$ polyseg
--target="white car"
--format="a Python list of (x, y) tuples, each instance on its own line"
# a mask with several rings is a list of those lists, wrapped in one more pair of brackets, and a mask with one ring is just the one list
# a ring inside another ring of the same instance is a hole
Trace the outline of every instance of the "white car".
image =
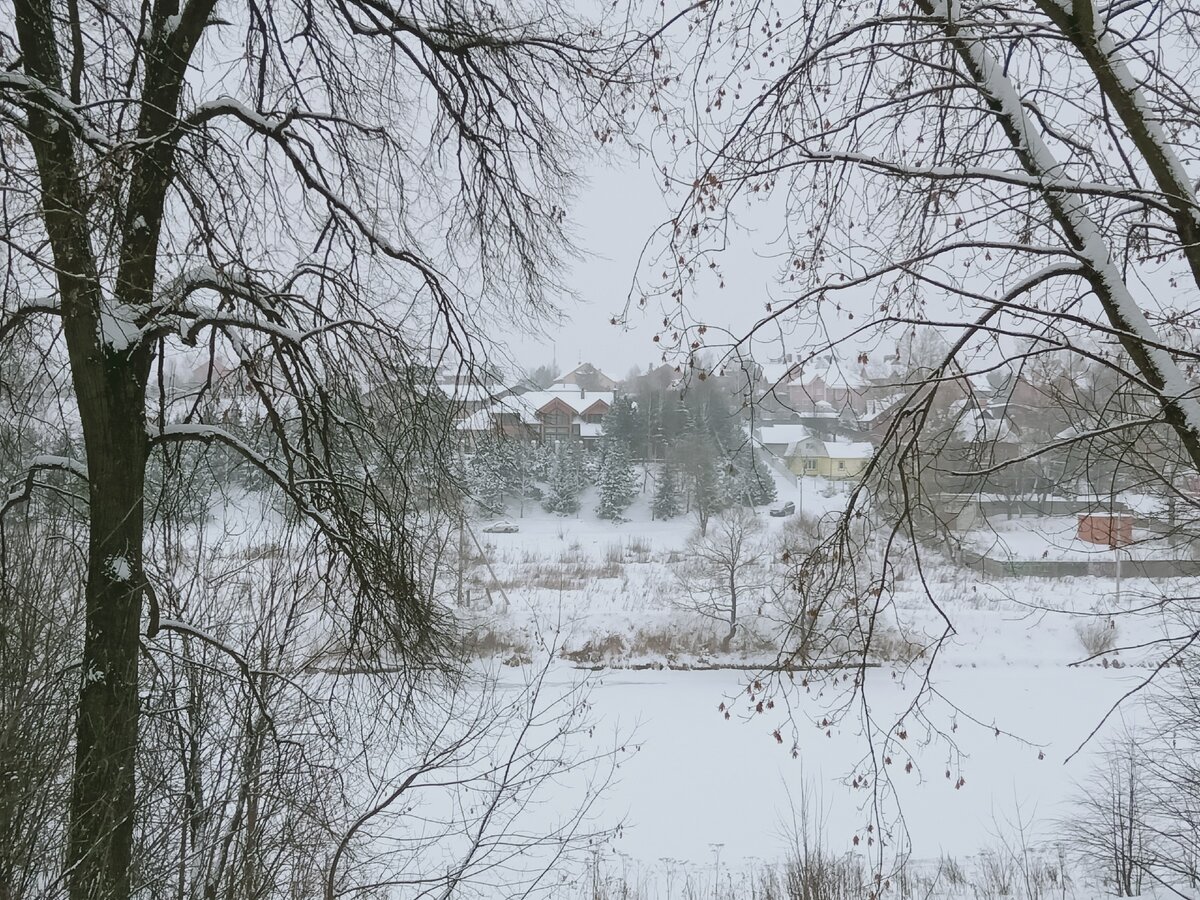
[(501, 533), (505, 534), (510, 533), (515, 533), (519, 531), (519, 526), (515, 523), (503, 520), (498, 522), (490, 524), (481, 530), (485, 533), (494, 534)]

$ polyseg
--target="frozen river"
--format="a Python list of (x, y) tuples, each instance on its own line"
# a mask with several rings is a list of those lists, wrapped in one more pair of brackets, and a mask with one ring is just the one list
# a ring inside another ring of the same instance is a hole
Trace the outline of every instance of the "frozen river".
[[(613, 671), (594, 675), (592, 698), (597, 737), (630, 732), (640, 749), (623, 762), (603, 803), (604, 815), (626, 822), (617, 847), (626, 855), (643, 863), (667, 858), (696, 863), (712, 861), (718, 845), (725, 860), (774, 859), (784, 854), (796, 804), (805, 790), (819, 808), (823, 836), (832, 850), (849, 849), (856, 833), (866, 838), (869, 792), (849, 789), (844, 780), (867, 749), (854, 719), (828, 737), (810, 724), (801, 726), (799, 755), (791, 757), (791, 732), (778, 708), (750, 721), (724, 719), (717, 706), (743, 684), (744, 672)], [(1066, 766), (1063, 761), (1090, 732), (1117, 697), (1145, 675), (1145, 671), (998, 666), (938, 669), (935, 688), (963, 710), (956, 717), (946, 701), (930, 701), (932, 721), (950, 730), (962, 758), (957, 765), (946, 742), (927, 740), (927, 729), (910, 717), (904, 746), (915, 765), (907, 774), (900, 750), (889, 767), (899, 800), (888, 811), (904, 815), (915, 858), (970, 855), (989, 845), (1018, 818), (1049, 831), (1078, 780), (1085, 779), (1096, 743)], [(894, 715), (909, 704), (915, 685), (905, 685), (886, 670), (875, 670), (868, 682), (868, 696), (875, 716)], [(1030, 742), (997, 735), (993, 724)], [(1119, 715), (1101, 735), (1119, 731)], [(777, 726), (786, 740), (781, 745), (771, 734)], [(564, 681), (570, 670), (559, 670), (553, 679)]]

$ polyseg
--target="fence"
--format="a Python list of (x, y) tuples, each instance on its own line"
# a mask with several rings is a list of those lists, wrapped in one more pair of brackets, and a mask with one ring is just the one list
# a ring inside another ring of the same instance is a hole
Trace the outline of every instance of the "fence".
[[(968, 552), (961, 555), (960, 562), (966, 567), (989, 576), (1058, 578), (1067, 577), (1094, 577), (1115, 578), (1118, 573), (1118, 563), (1115, 559), (1077, 560), (1018, 560), (996, 559)], [(1167, 578), (1200, 576), (1200, 559), (1123, 559), (1119, 562), (1121, 578)]]

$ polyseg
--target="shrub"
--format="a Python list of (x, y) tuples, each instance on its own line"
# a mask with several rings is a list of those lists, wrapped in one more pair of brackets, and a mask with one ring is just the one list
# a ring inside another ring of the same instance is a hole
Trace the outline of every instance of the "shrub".
[(1089, 657), (1095, 657), (1110, 651), (1117, 645), (1117, 630), (1115, 621), (1110, 618), (1092, 618), (1076, 624), (1076, 633), (1085, 651)]

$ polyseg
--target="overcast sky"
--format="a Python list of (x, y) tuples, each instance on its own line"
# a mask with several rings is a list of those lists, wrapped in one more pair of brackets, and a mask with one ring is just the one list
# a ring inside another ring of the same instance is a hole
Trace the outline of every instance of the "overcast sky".
[[(638, 257), (656, 227), (669, 217), (670, 209), (649, 163), (630, 160), (590, 170), (587, 184), (570, 211), (584, 258), (574, 264), (571, 282), (580, 299), (565, 298), (561, 304), (565, 320), (561, 326), (546, 325), (544, 336), (515, 335), (507, 342), (515, 362), (528, 368), (556, 359), (562, 372), (582, 361), (590, 361), (620, 379), (635, 365), (644, 367), (661, 362), (661, 349), (651, 340), (663, 317), (657, 308), (630, 312), (627, 328), (611, 325), (611, 318), (622, 311), (638, 266)], [(689, 307), (695, 317), (715, 326), (744, 329), (761, 315), (771, 294), (779, 293), (774, 283), (776, 264), (750, 246), (766, 247), (778, 225), (765, 210), (747, 216), (756, 228), (727, 253), (723, 268), (727, 280), (724, 291), (701, 279)], [(643, 265), (643, 276), (651, 270)]]
[[(639, 256), (656, 228), (670, 217), (670, 206), (654, 173), (654, 162), (628, 160), (605, 166), (593, 166), (570, 214), (584, 258), (572, 265), (571, 282), (579, 298), (562, 298), (563, 324), (545, 324), (543, 335), (517, 333), (508, 337), (509, 366), (528, 370), (556, 359), (560, 374), (583, 361), (593, 363), (617, 379), (625, 376), (634, 364), (643, 368), (661, 363), (662, 349), (652, 338), (662, 322), (661, 306), (651, 305), (645, 312), (630, 310), (626, 327), (611, 325), (611, 319), (622, 312), (639, 264)], [(786, 250), (779, 238), (784, 223), (781, 203), (774, 199), (735, 205), (736, 223), (720, 262), (726, 288), (719, 289), (715, 278), (701, 277), (694, 284), (687, 304), (691, 319), (709, 324), (708, 345), (728, 347), (718, 333), (724, 328), (741, 337), (765, 314), (767, 301), (777, 303), (788, 296), (778, 281), (780, 262), (773, 256)], [(788, 316), (783, 335), (779, 327), (765, 328), (757, 335), (750, 354), (760, 362), (824, 344), (831, 336), (840, 337), (860, 325), (825, 307), (821, 324)], [(894, 350), (894, 341), (874, 339), (845, 346), (841, 358), (852, 360), (859, 350)], [(663, 266), (641, 263), (641, 274), (647, 282), (659, 278)], [(840, 296), (845, 309), (865, 310), (869, 297), (851, 298)]]

